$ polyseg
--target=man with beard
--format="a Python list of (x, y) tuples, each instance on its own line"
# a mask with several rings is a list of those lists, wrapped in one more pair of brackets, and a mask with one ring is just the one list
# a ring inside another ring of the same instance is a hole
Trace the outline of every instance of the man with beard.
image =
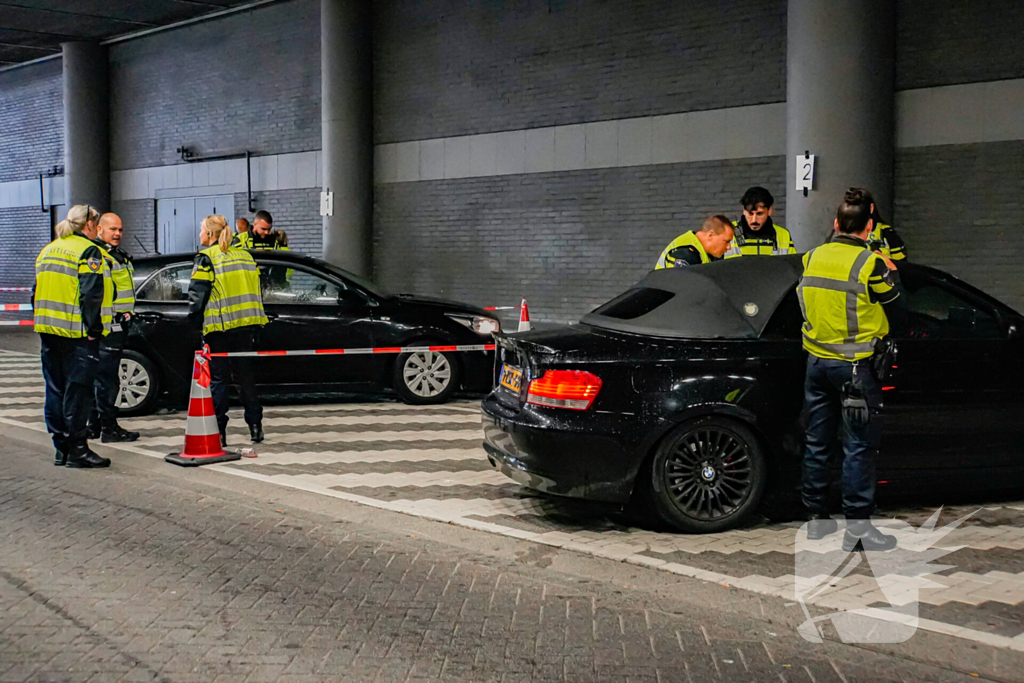
[(726, 253), (725, 258), (744, 256), (779, 255), (796, 254), (797, 250), (787, 229), (773, 222), (772, 218), (774, 199), (770, 192), (762, 187), (756, 186), (748, 189), (740, 200), (743, 210), (743, 217), (735, 223), (736, 233), (731, 249)]

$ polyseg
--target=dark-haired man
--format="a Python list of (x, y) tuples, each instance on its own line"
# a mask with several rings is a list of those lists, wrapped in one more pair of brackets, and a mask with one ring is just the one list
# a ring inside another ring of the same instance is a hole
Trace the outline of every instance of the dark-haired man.
[(286, 244), (281, 239), (279, 233), (273, 230), (273, 219), (270, 213), (264, 210), (260, 210), (255, 215), (250, 232), (251, 236), (249, 249), (254, 249), (277, 250), (290, 250)]
[(655, 269), (661, 269), (701, 264), (721, 259), (728, 249), (734, 235), (733, 227), (727, 216), (717, 215), (706, 220), (698, 231), (687, 231), (673, 240), (663, 251), (656, 263)]
[(808, 420), (803, 468), (802, 498), (810, 516), (807, 536), (814, 541), (836, 531), (837, 523), (829, 517), (826, 506), (832, 446), (842, 421), (844, 459), (842, 469), (843, 508), (847, 521), (843, 549), (886, 550), (895, 547), (896, 538), (881, 533), (869, 520), (875, 504), (874, 462), (880, 443), (877, 421), (871, 416), (881, 405), (881, 388), (871, 363), (878, 342), (889, 333), (889, 322), (883, 306), (894, 302), (900, 293), (895, 264), (869, 249), (867, 241), (873, 229), (870, 193), (858, 187), (847, 190), (834, 223), (835, 236), (830, 242), (812, 250), (803, 256), (804, 271), (797, 290), (804, 316), (803, 345), (809, 354), (806, 370), (804, 408)]
[(774, 199), (770, 192), (763, 187), (755, 186), (748, 189), (741, 199), (743, 214), (740, 220), (732, 224), (737, 228), (735, 240), (724, 258), (744, 256), (796, 254), (797, 251), (789, 231), (780, 225), (774, 223), (772, 218)]

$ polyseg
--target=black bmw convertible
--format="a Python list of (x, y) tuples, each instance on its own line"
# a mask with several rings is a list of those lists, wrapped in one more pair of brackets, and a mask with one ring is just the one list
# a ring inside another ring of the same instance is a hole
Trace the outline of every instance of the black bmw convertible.
[[(626, 292), (566, 328), (498, 336), (494, 388), (482, 404), (486, 452), (491, 465), (527, 487), (557, 495), (618, 503), (639, 502), (665, 524), (687, 533), (714, 532), (738, 526), (760, 506), (791, 508), (798, 489), (803, 433), (801, 414), (805, 355), (801, 342), (802, 319), (795, 290), (802, 268), (799, 256), (732, 260), (689, 268), (654, 271)], [(1024, 483), (1024, 317), (985, 293), (939, 270), (907, 263), (899, 268), (904, 289), (900, 327), (892, 329), (900, 353), (884, 389), (885, 404), (879, 417), (883, 439), (877, 474), (879, 492), (1017, 488)]]

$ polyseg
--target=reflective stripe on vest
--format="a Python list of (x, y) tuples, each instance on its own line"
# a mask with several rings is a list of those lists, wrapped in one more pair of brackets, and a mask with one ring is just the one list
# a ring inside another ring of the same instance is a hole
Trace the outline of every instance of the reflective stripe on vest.
[(214, 274), (212, 291), (204, 313), (203, 333), (221, 332), (246, 326), (265, 325), (268, 321), (262, 304), (259, 271), (249, 252), (233, 246), (227, 253), (222, 252), (218, 244), (199, 252), (208, 257), (213, 265)]
[(655, 269), (673, 268), (677, 266), (668, 256), (669, 252), (679, 247), (686, 246), (692, 246), (696, 248), (701, 258), (701, 263), (709, 263), (710, 259), (702, 244), (693, 231), (689, 231), (680, 235), (671, 242), (663, 251), (655, 265)]
[(804, 256), (804, 272), (797, 290), (805, 323), (803, 327), (803, 346), (809, 352), (821, 358), (853, 361), (869, 357), (873, 354), (876, 340), (887, 335), (888, 321), (882, 306), (870, 300), (868, 281), (879, 257), (867, 249), (848, 244), (833, 242), (814, 249)]
[(119, 263), (116, 259), (112, 259), (111, 266), (111, 276), (115, 289), (115, 297), (113, 303), (113, 313), (130, 313), (134, 311), (135, 303), (135, 295), (133, 281), (134, 269), (131, 262)]
[(113, 315), (113, 296), (114, 288), (111, 280), (110, 263), (107, 253), (100, 248), (100, 267), (96, 270), (90, 267), (82, 256), (88, 249), (98, 245), (78, 234), (73, 234), (52, 242), (42, 249), (36, 260), (36, 285), (33, 305), (34, 309), (34, 328), (36, 332), (72, 338), (80, 338), (88, 335), (81, 317), (79, 278), (81, 272), (94, 272), (103, 276), (104, 293), (100, 311), (104, 337), (110, 333)]
[(743, 230), (739, 228), (739, 221), (734, 221), (735, 236), (730, 249), (726, 251), (724, 258), (733, 258), (741, 256), (774, 255), (785, 255), (797, 253), (789, 231), (780, 225), (774, 223), (775, 233), (775, 239), (768, 239), (752, 238), (748, 240), (744, 237)]

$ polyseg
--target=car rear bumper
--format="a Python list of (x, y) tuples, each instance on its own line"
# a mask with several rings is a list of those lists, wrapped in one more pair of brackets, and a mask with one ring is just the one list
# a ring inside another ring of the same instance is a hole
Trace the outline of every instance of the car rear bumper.
[(525, 411), (515, 411), (498, 402), (492, 393), (482, 403), (483, 446), (491, 465), (513, 480), (529, 488), (550, 494), (596, 501), (623, 503), (629, 500), (641, 456), (631, 452), (630, 443), (622, 438), (624, 422), (628, 422), (631, 430), (637, 430), (636, 422), (622, 416), (588, 416), (586, 428), (555, 424), (557, 419), (547, 419), (557, 409), (539, 409), (543, 415)]

